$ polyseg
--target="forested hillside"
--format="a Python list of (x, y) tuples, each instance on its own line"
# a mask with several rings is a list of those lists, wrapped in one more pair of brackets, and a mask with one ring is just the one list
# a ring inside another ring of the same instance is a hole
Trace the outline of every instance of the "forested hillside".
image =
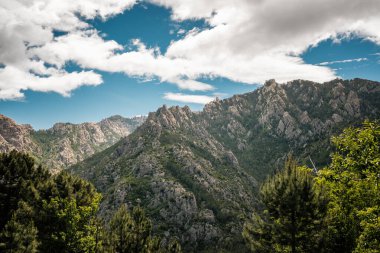
[(241, 230), (245, 219), (256, 208), (260, 206), (257, 194), (261, 182), (275, 171), (282, 168), (288, 153), (293, 153), (300, 163), (312, 167), (311, 160), (318, 169), (329, 164), (332, 149), (330, 138), (349, 126), (358, 126), (366, 119), (378, 119), (380, 114), (380, 83), (361, 79), (347, 80), (337, 80), (325, 83), (320, 83), (298, 80), (283, 84), (277, 83), (273, 80), (269, 81), (262, 87), (253, 92), (211, 102), (200, 112), (193, 112), (187, 107), (161, 107), (155, 113), (150, 113), (145, 123), (132, 134), (111, 147), (72, 167), (70, 171), (91, 181), (104, 196), (100, 209), (101, 216), (107, 218), (124, 202), (135, 206), (138, 201), (145, 208), (155, 224), (154, 230), (161, 234), (179, 237), (186, 251), (197, 251), (246, 250), (236, 246), (242, 244)]

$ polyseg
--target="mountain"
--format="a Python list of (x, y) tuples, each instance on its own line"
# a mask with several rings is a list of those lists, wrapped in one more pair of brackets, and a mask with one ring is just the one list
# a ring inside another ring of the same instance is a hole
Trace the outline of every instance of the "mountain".
[(338, 79), (324, 83), (318, 83), (301, 80), (280, 84), (271, 79), (264, 86), (252, 92), (221, 100), (216, 100), (206, 105), (202, 112), (193, 112), (187, 107), (162, 107), (148, 116), (147, 120), (130, 135), (109, 148), (71, 167), (71, 171), (93, 182), (104, 198), (101, 207), (101, 215), (107, 219), (121, 203), (126, 203), (130, 206), (141, 204), (154, 221), (156, 232), (168, 236), (176, 236), (182, 241), (185, 251), (191, 252), (232, 250), (244, 252), (240, 235), (242, 222), (258, 203), (255, 197), (259, 185), (267, 176), (283, 166), (284, 157), (291, 151), (303, 163), (308, 163), (311, 167), (310, 160), (320, 169), (329, 161), (330, 137), (348, 126), (360, 124), (364, 119), (380, 119), (380, 83), (361, 79), (345, 80)]
[(0, 152), (6, 152), (14, 149), (31, 153), (52, 171), (56, 171), (83, 160), (95, 153), (101, 151), (117, 142), (121, 138), (126, 136), (135, 130), (145, 119), (145, 117), (124, 118), (120, 116), (113, 116), (105, 119), (97, 123), (84, 123), (80, 124), (62, 123), (56, 123), (51, 129), (35, 131), (30, 125), (20, 125), (11, 119), (3, 115), (0, 115)]

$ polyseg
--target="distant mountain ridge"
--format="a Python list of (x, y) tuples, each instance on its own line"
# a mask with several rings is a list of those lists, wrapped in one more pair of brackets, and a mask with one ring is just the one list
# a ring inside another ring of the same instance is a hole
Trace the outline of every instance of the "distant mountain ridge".
[(112, 145), (135, 130), (138, 126), (142, 124), (146, 117), (125, 118), (118, 115), (109, 117), (97, 123), (83, 123), (79, 124), (65, 123), (57, 123), (50, 129), (36, 131), (29, 125), (19, 125), (13, 120), (5, 116), (0, 114), (0, 152), (6, 152), (14, 149), (31, 153), (51, 170), (56, 171), (83, 160), (83, 159)]
[(109, 217), (113, 210), (123, 203), (134, 205), (140, 202), (157, 225), (154, 231), (169, 236), (177, 236), (184, 245), (185, 251), (196, 252), (210, 249), (218, 252), (222, 249), (243, 251), (240, 233), (243, 219), (250, 213), (257, 204), (255, 193), (260, 182), (275, 170), (283, 166), (284, 157), (291, 151), (303, 164), (311, 159), (320, 167), (328, 163), (330, 148), (329, 138), (346, 127), (360, 124), (365, 119), (380, 119), (380, 83), (361, 79), (345, 80), (338, 79), (321, 84), (302, 80), (297, 80), (283, 84), (270, 80), (262, 87), (252, 92), (221, 100), (216, 100), (206, 105), (202, 112), (192, 112), (189, 107), (162, 107), (149, 115), (145, 122), (130, 135), (109, 148), (73, 166), (70, 170), (91, 181), (103, 194), (104, 198), (101, 207), (101, 212), (104, 217)]

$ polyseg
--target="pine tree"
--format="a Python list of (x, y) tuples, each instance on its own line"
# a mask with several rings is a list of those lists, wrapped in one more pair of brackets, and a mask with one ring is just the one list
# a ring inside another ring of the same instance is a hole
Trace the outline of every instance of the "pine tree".
[(119, 253), (155, 253), (160, 252), (182, 253), (181, 247), (177, 240), (172, 239), (166, 246), (162, 244), (161, 238), (152, 235), (152, 223), (146, 216), (144, 210), (139, 206), (134, 207), (130, 213), (126, 205), (122, 205), (114, 215), (110, 223), (111, 234), (113, 239), (115, 251)]
[(322, 236), (321, 230), (324, 225), (324, 219), (326, 211), (327, 201), (323, 191), (314, 182), (314, 178), (310, 169), (303, 167), (297, 167), (296, 162), (290, 158), (285, 165), (285, 169), (267, 180), (261, 188), (260, 194), (264, 209), (261, 217), (256, 214), (253, 215), (250, 221), (246, 222), (243, 232), (243, 236), (253, 252), (320, 252), (321, 248)]
[(0, 154), (0, 249), (12, 252), (68, 252), (72, 253), (79, 252), (94, 252), (97, 244), (95, 236), (97, 228), (95, 220), (101, 196), (90, 183), (64, 172), (54, 176), (50, 175), (47, 170), (40, 166), (36, 165), (35, 160), (30, 156), (13, 150), (8, 154)]
[(42, 187), (49, 179), (50, 175), (48, 171), (42, 167), (36, 165), (34, 159), (30, 156), (13, 150), (9, 154), (5, 153), (0, 153), (0, 231), (4, 228), (5, 224), (10, 220), (13, 212), (18, 208), (18, 204), (20, 200), (33, 204), (39, 197), (39, 191)]
[(177, 239), (173, 239), (169, 242), (166, 252), (171, 253), (181, 253), (182, 251), (181, 245), (180, 244)]
[(69, 174), (65, 172), (61, 173), (53, 177), (51, 183), (46, 189), (41, 200), (39, 214), (36, 218), (37, 225), (40, 229), (41, 251), (46, 252), (68, 252), (72, 253), (79, 252), (95, 252), (96, 240), (95, 236), (97, 227), (96, 222), (96, 214), (100, 202), (101, 196), (91, 184), (75, 176)]
[(0, 236), (1, 238), (2, 244), (0, 248), (1, 252), (18, 253), (26, 253), (24, 252), (33, 253), (38, 252), (38, 246), (39, 244), (37, 236), (38, 236), (38, 229), (34, 226), (33, 217), (33, 211), (31, 207), (25, 202), (21, 201), (19, 204), (19, 208), (12, 214), (12, 218), (7, 222), (3, 231)]
[(124, 253), (133, 253), (148, 252), (148, 246), (151, 239), (151, 235), (152, 225), (149, 219), (146, 217), (144, 212), (140, 206), (133, 208), (132, 213), (130, 213), (125, 205), (122, 205), (119, 209), (115, 214), (110, 223), (111, 229), (114, 233), (115, 241), (115, 247), (117, 252)]

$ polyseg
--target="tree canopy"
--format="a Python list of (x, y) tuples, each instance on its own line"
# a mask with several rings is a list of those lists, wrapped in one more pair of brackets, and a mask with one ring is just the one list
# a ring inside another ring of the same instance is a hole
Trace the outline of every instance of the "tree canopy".
[(320, 252), (321, 244), (323, 236), (321, 229), (324, 225), (324, 220), (327, 204), (327, 199), (323, 190), (318, 187), (314, 182), (312, 171), (305, 167), (299, 167), (293, 159), (289, 158), (286, 163), (284, 169), (268, 179), (261, 188), (260, 193), (263, 206), (263, 211), (261, 216), (254, 214), (249, 222), (244, 225), (243, 235), (253, 252)]
[(331, 139), (335, 149), (331, 156), (331, 164), (314, 175), (308, 168), (297, 166), (294, 161), (288, 160), (284, 169), (266, 181), (261, 188), (260, 194), (263, 208), (262, 212), (256, 211), (244, 225), (243, 236), (252, 252), (326, 252), (359, 253), (366, 252), (371, 253), (380, 252), (380, 125), (375, 122), (365, 121), (362, 127), (356, 128), (351, 127), (344, 130), (342, 134)]
[(144, 253), (163, 252), (178, 253), (182, 252), (181, 247), (177, 240), (171, 240), (166, 246), (162, 243), (160, 238), (152, 235), (152, 222), (147, 218), (143, 209), (139, 206), (134, 207), (130, 213), (126, 205), (122, 205), (114, 215), (110, 223), (111, 232), (110, 235), (113, 239), (116, 251), (120, 253)]
[(101, 197), (92, 184), (78, 177), (63, 171), (56, 175), (52, 175), (44, 168), (36, 164), (35, 160), (31, 156), (13, 150), (8, 154), (0, 154), (0, 252), (25, 253), (47, 252), (64, 253), (99, 253), (130, 252), (135, 253), (168, 252), (176, 253), (181, 252), (181, 247), (177, 240), (165, 241), (158, 237), (152, 235), (152, 223), (145, 214), (144, 210), (139, 206), (133, 208), (131, 213), (124, 204), (117, 211), (109, 224), (105, 224), (97, 215)]
[(328, 190), (330, 199), (331, 199), (328, 210), (329, 230), (328, 228), (328, 244), (329, 252), (380, 252), (380, 169), (380, 124), (366, 121), (361, 128), (348, 128), (340, 135), (331, 139), (337, 150), (332, 155), (332, 162), (328, 167), (320, 171), (318, 179), (320, 184), (323, 184)]
[(0, 209), (1, 215), (0, 229), (1, 249), (7, 252), (93, 252), (95, 245), (95, 239), (93, 235), (94, 227), (93, 222), (95, 218), (101, 196), (90, 183), (77, 177), (64, 172), (57, 175), (52, 175), (44, 168), (37, 165), (32, 157), (26, 154), (13, 151), (8, 154), (0, 154)]

